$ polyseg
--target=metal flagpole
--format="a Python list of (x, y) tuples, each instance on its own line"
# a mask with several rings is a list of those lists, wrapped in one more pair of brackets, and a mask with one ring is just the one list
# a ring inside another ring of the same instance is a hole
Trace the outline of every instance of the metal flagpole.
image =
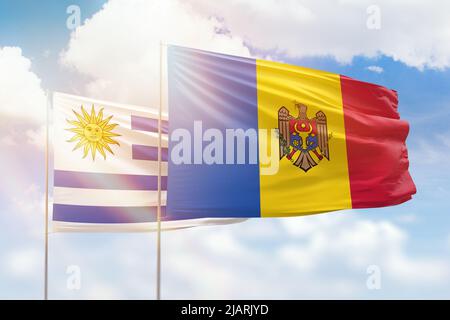
[(161, 159), (162, 147), (161, 149), (162, 141), (162, 119), (163, 85), (162, 75), (163, 73), (163, 44), (164, 43), (160, 42), (160, 95), (159, 104), (158, 127), (158, 195), (157, 218), (157, 255), (156, 278), (156, 300), (161, 300), (161, 180), (162, 170)]
[(45, 242), (45, 252), (44, 257), (45, 255), (44, 268), (44, 300), (48, 300), (48, 217), (49, 195), (49, 191), (48, 193), (49, 187), (49, 110), (51, 102), (52, 96), (50, 91), (47, 91), (47, 95), (46, 118), (46, 136), (45, 159)]

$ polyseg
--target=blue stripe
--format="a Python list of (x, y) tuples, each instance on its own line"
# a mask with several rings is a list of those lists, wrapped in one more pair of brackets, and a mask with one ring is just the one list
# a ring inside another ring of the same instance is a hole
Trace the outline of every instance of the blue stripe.
[[(188, 130), (193, 138), (194, 121), (202, 121), (203, 130), (214, 128), (220, 130), (225, 138), (225, 129), (258, 129), (258, 119), (256, 79), (256, 60), (230, 56), (172, 46), (168, 50), (169, 117), (169, 131), (170, 137), (175, 130), (181, 128)], [(224, 165), (190, 164), (176, 165), (169, 156), (168, 207), (168, 215), (171, 219), (213, 217), (260, 217), (259, 164)], [(177, 143), (169, 140), (169, 153)], [(203, 143), (202, 148), (208, 143)]]
[[(158, 119), (143, 117), (132, 115), (131, 118), (131, 126), (132, 130), (136, 130), (152, 132), (158, 133)], [(161, 131), (164, 135), (168, 133), (168, 121), (164, 120), (161, 120)]]
[[(142, 175), (114, 174), (84, 172), (68, 171), (54, 170), (54, 186), (57, 187), (78, 188), (97, 189), (124, 190), (137, 190), (158, 191), (158, 176)], [(161, 176), (161, 190), (167, 190), (167, 176)]]
[[(157, 207), (113, 207), (91, 206), (79, 206), (73, 205), (53, 204), (53, 221), (86, 223), (131, 223), (154, 222), (156, 221), (157, 213)], [(165, 216), (165, 207), (161, 207), (161, 215)]]
[[(158, 161), (158, 147), (142, 145), (132, 145), (132, 159), (137, 160)], [(167, 162), (168, 158), (168, 148), (161, 147), (161, 161)]]

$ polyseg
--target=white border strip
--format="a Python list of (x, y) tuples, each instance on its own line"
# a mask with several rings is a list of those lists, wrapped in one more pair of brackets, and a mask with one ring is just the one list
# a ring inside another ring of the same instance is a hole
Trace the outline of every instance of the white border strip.
[[(105, 233), (128, 232), (157, 232), (157, 222), (147, 223), (114, 224), (77, 223), (53, 221), (51, 224), (51, 233), (62, 232), (100, 232)], [(201, 219), (196, 219), (162, 222), (161, 225), (162, 231), (169, 231), (189, 228), (201, 226), (207, 226), (224, 225), (240, 223), (249, 219), (231, 218), (203, 218)]]
[[(54, 187), (53, 192), (53, 198), (55, 204), (87, 206), (104, 206), (125, 207), (158, 206), (158, 191), (126, 190), (91, 189), (77, 188)], [(166, 206), (167, 191), (162, 191), (162, 206)]]
[[(82, 100), (91, 103), (110, 106), (115, 107), (141, 112), (144, 114), (152, 114), (154, 117), (154, 119), (158, 119), (158, 107), (152, 107), (129, 104), (118, 103), (109, 101), (93, 99), (88, 97), (74, 95), (55, 91), (53, 94), (53, 98), (63, 97), (76, 100)], [(162, 119), (168, 121), (168, 114), (163, 112)]]

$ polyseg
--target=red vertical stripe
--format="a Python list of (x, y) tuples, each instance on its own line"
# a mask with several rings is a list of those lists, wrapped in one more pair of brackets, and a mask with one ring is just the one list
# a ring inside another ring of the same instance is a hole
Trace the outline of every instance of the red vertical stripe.
[(341, 75), (342, 97), (343, 101), (351, 194), (353, 208), (379, 207), (393, 205), (409, 200), (416, 191), (415, 186), (408, 171), (409, 163), (405, 141), (409, 131), (409, 126), (407, 122), (400, 119), (397, 109), (398, 99), (396, 92), (380, 86), (355, 80)]

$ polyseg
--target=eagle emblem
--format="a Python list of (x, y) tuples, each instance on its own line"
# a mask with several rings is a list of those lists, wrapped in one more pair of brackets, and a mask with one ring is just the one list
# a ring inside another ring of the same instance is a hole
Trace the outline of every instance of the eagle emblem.
[(326, 114), (319, 110), (313, 118), (308, 118), (307, 111), (307, 106), (301, 103), (294, 102), (298, 110), (298, 115), (296, 118), (290, 114), (288, 109), (282, 105), (278, 112), (278, 127), (279, 137), (280, 161), (284, 156), (296, 166), (306, 172), (310, 169), (318, 164), (324, 158), (330, 161), (329, 148), (329, 141), (332, 136), (328, 134)]

